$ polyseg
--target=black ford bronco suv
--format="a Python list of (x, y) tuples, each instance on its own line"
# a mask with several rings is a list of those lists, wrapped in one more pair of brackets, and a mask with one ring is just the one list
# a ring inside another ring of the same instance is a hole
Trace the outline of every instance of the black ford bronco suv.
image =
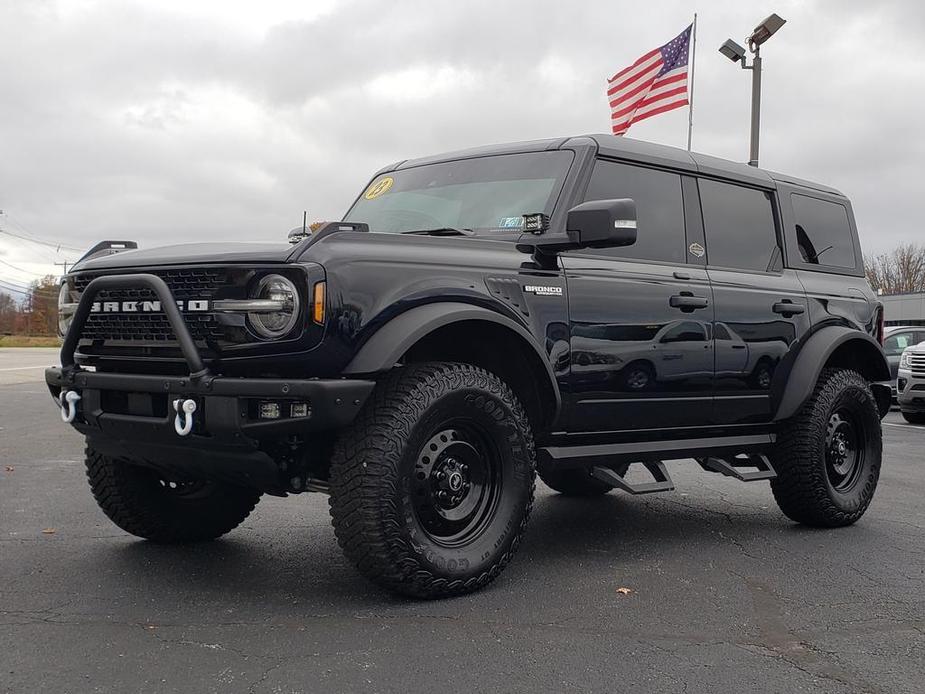
[(889, 370), (881, 349), (882, 309), (867, 282), (849, 200), (831, 188), (702, 155), (605, 135), (509, 144), (396, 163), (378, 172), (343, 218), (287, 243), (190, 245), (139, 251), (129, 242), (100, 243), (68, 274), (61, 289), (62, 365), (45, 373), (63, 418), (87, 438), (86, 464), (92, 493), (110, 519), (129, 533), (164, 543), (210, 540), (228, 532), (245, 519), (263, 494), (328, 493), (336, 537), (348, 557), (367, 577), (396, 592), (431, 598), (476, 590), (496, 578), (519, 546), (533, 502), (535, 475), (563, 495), (594, 496), (616, 489), (635, 494), (673, 489), (665, 461), (690, 459), (705, 470), (746, 481), (767, 480), (784, 515), (811, 526), (841, 527), (860, 519), (875, 493), (881, 462), (881, 418), (890, 406)]

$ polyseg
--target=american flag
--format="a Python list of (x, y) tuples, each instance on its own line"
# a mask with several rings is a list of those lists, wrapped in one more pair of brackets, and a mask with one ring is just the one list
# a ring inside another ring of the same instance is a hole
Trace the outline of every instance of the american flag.
[(614, 135), (624, 135), (632, 123), (688, 104), (687, 88), (688, 82), (688, 60), (692, 26), (692, 24), (668, 43), (645, 54), (632, 64), (609, 79), (607, 94), (611, 110), (612, 130)]

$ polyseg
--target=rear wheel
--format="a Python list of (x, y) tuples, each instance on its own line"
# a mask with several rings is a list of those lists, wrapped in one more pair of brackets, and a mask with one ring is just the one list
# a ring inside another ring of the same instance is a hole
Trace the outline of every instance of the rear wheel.
[(827, 369), (822, 372), (812, 396), (797, 414), (782, 426), (773, 454), (773, 464), (778, 476), (770, 482), (775, 498), (782, 511), (791, 519), (811, 526), (828, 527), (844, 526), (853, 523), (863, 515), (872, 499), (878, 482), (882, 451), (882, 433), (877, 405), (867, 381), (857, 372), (844, 369)]
[(919, 412), (901, 411), (902, 415), (906, 421), (912, 424), (925, 424), (925, 412)]
[(86, 450), (86, 467), (91, 490), (99, 506), (114, 523), (128, 533), (160, 543), (182, 543), (212, 540), (232, 530), (245, 520), (259, 500), (261, 493), (255, 490), (214, 481), (170, 479), (150, 468), (134, 465), (129, 461), (105, 456), (88, 446)]
[(613, 487), (593, 477), (587, 469), (568, 469), (564, 470), (551, 470), (539, 473), (540, 479), (550, 488), (566, 496), (587, 497), (603, 495), (611, 491)]
[(336, 536), (347, 557), (371, 580), (393, 591), (416, 597), (434, 598), (471, 592), (496, 579), (518, 548), (532, 505), (535, 475), (534, 453), (531, 429), (520, 403), (504, 382), (479, 368), (464, 364), (432, 363), (408, 366), (391, 373), (378, 386), (359, 417), (340, 436), (331, 460), (331, 514)]

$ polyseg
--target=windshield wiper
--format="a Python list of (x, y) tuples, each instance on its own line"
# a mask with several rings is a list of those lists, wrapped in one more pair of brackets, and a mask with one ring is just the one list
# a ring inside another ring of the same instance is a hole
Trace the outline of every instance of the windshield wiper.
[(451, 236), (455, 235), (466, 236), (471, 236), (476, 234), (472, 229), (452, 227), (443, 227), (441, 228), (427, 229), (406, 231), (400, 232), (403, 234), (414, 234), (440, 236)]

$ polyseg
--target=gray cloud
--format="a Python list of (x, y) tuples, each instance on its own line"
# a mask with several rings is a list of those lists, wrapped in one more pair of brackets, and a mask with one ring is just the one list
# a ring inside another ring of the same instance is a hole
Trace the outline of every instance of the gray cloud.
[[(282, 238), (308, 208), (312, 218), (338, 218), (375, 169), (394, 160), (489, 142), (607, 131), (604, 79), (652, 47), (669, 40), (689, 22), (694, 5), (679, 0), (654, 4), (641, 14), (637, 4), (607, 2), (568, 3), (539, 0), (508, 2), (344, 2), (310, 20), (282, 21), (259, 32), (222, 21), (223, 3), (196, 15), (156, 8), (141, 2), (92, 2), (65, 13), (53, 2), (13, 0), (0, 8), (0, 61), (15, 68), (0, 72), (0, 204), (30, 233), (84, 247), (103, 237), (135, 238), (145, 245), (194, 239)], [(921, 56), (925, 11), (918, 3), (779, 0), (773, 8), (790, 21), (767, 46), (761, 160), (766, 167), (835, 185), (853, 198), (865, 248), (876, 252), (918, 237), (919, 164), (925, 151), (920, 131), (922, 100), (915, 89), (925, 61)], [(715, 1), (701, 14), (696, 73), (695, 149), (739, 160), (746, 159), (749, 76), (715, 52), (727, 35), (740, 40), (771, 7)], [(630, 136), (681, 146), (686, 141), (686, 112), (677, 111), (634, 126)], [(47, 262), (56, 255), (3, 237), (0, 246), (16, 264)]]

